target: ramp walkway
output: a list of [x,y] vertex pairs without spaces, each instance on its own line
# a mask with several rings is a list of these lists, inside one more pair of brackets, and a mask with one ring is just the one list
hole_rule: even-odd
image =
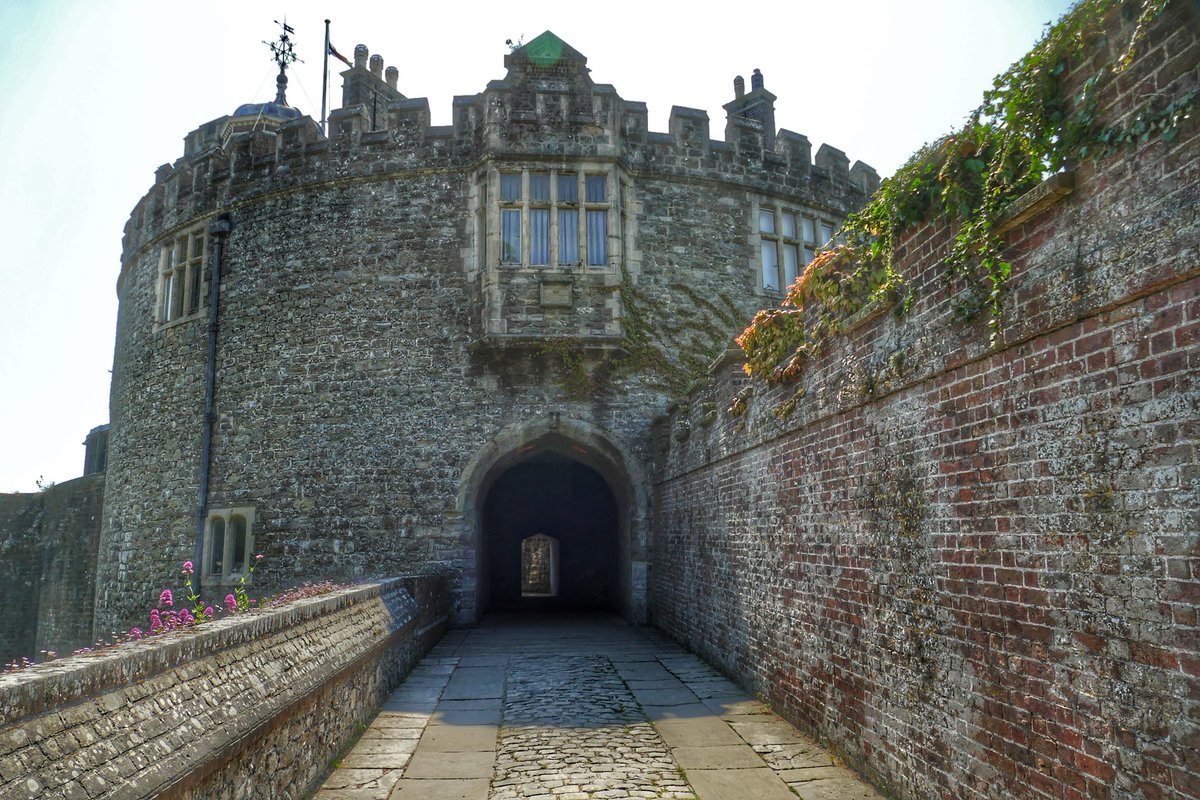
[[349,753],[337,765],[313,800],[589,800],[593,798],[667,798],[709,800],[862,800],[882,797],[824,750],[705,663],[651,629],[633,627],[614,616],[511,616],[489,616],[477,628],[450,632],[406,678]]

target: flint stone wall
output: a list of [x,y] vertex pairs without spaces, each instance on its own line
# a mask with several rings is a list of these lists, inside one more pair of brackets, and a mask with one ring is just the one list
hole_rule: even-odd
[[[325,139],[308,117],[219,143],[199,129],[179,162],[159,168],[154,186],[134,209],[125,234],[113,385],[110,447],[95,615],[99,629],[126,624],[155,595],[156,581],[193,553],[203,415],[206,331],[204,313],[163,325],[155,322],[162,245],[226,212],[232,223],[222,273],[209,508],[254,507],[255,550],[268,556],[254,581],[269,592],[296,575],[350,579],[422,570],[451,576],[458,621],[474,622],[480,565],[471,520],[476,496],[459,497],[477,453],[516,427],[560,418],[599,431],[646,470],[652,456],[650,421],[665,411],[668,397],[648,368],[616,369],[627,313],[621,283],[626,273],[657,319],[669,319],[681,339],[727,342],[756,309],[777,300],[760,289],[753,197],[837,221],[861,203],[878,176],[828,146],[814,156],[804,136],[782,132],[768,149],[761,124],[735,123],[724,141],[710,140],[707,113],[676,108],[669,134],[647,131],[645,104],[622,100],[611,86],[592,84],[580,55],[544,72],[509,56],[510,72],[478,94],[455,98],[452,127],[431,126],[425,99],[396,100],[375,116],[362,104],[333,111]],[[614,204],[609,266],[533,268],[482,266],[477,214],[481,172],[491,169],[614,169]],[[564,390],[570,372],[561,345],[596,384],[586,394]],[[630,561],[644,566],[648,530],[631,532]],[[544,278],[570,297],[569,308],[543,301]],[[728,317],[696,310],[697,296]],[[642,524],[650,512],[641,507],[630,514]]]
[[5,612],[0,617],[0,664],[24,657],[38,658],[41,651],[69,652],[94,642],[92,627],[97,550],[102,516],[104,474],[95,474],[57,484],[43,492],[24,494],[0,494],[0,604]]
[[277,609],[219,620],[205,625],[0,676],[0,799],[11,800],[41,798],[221,798],[303,797],[315,789],[333,757],[343,751],[397,683],[444,632],[449,612],[448,596],[441,578],[396,578],[292,602]]

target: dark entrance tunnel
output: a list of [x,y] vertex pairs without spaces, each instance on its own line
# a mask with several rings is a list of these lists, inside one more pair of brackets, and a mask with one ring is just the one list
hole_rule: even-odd
[[534,610],[605,611],[618,609],[618,512],[613,492],[599,473],[582,463],[554,454],[545,454],[510,467],[496,479],[487,494],[482,511],[482,530],[488,576],[490,610]]

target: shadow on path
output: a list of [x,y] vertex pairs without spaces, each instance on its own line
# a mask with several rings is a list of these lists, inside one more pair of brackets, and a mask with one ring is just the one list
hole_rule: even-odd
[[842,800],[877,798],[881,796],[834,760],[832,756],[705,663],[652,629],[635,627],[612,615],[492,614],[474,629],[452,631],[417,665],[316,794],[316,800],[493,800],[621,798],[698,798],[704,800]]

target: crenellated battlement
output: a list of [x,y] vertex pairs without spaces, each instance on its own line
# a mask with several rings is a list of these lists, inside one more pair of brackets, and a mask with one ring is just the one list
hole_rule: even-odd
[[548,32],[504,57],[506,77],[489,82],[481,93],[454,97],[450,126],[434,126],[427,98],[408,98],[398,88],[399,71],[359,44],[353,67],[343,72],[343,105],[330,114],[324,136],[309,116],[238,128],[236,117],[225,116],[204,124],[186,136],[184,157],[156,170],[155,185],[138,204],[127,227],[126,254],[189,219],[266,194],[329,181],[371,179],[407,171],[456,170],[490,159],[541,160],[583,159],[619,161],[629,172],[673,176],[693,181],[741,184],[763,193],[797,197],[842,216],[878,187],[879,177],[873,168],[824,143],[813,156],[810,140],[802,134],[774,127],[774,95],[765,89],[763,76],[756,70],[748,94],[740,75],[734,82],[735,99],[726,105],[724,137],[714,140],[707,110],[673,106],[666,132],[649,131],[646,103],[622,99],[612,85],[592,83],[585,57]]

